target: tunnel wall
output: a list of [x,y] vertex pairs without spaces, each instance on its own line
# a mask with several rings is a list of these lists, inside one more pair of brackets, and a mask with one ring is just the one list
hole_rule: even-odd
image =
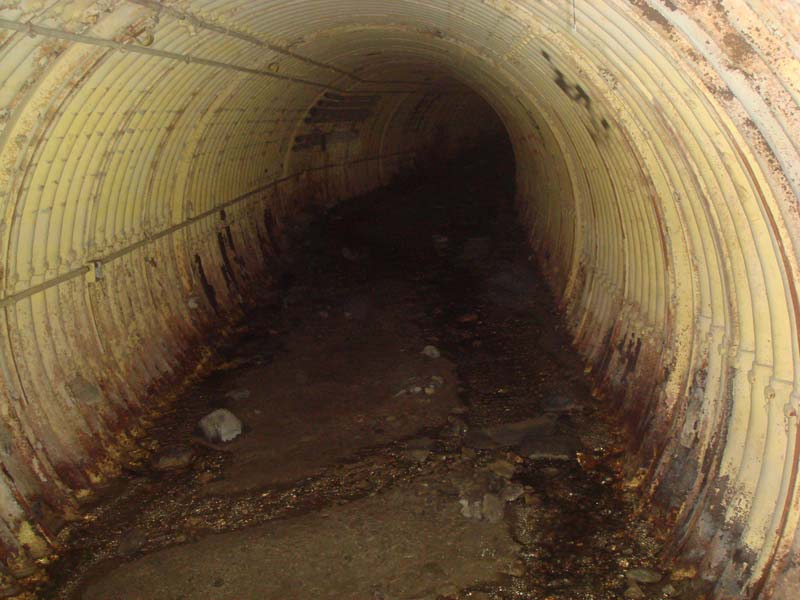
[[326,205],[388,183],[399,174],[453,154],[494,132],[497,114],[512,140],[517,167],[517,203],[537,258],[597,385],[598,400],[618,409],[632,433],[630,484],[657,504],[673,534],[666,554],[699,567],[718,598],[795,597],[798,590],[797,264],[800,115],[800,12],[793,1],[575,0],[328,1],[22,1],[0,6],[0,158],[2,346],[0,350],[0,542],[8,574],[23,575],[58,547],[57,532],[98,484],[113,475],[152,414],[170,400],[167,392],[202,356],[197,341],[236,317],[253,289],[269,284],[280,258],[282,233],[296,213],[311,205]]

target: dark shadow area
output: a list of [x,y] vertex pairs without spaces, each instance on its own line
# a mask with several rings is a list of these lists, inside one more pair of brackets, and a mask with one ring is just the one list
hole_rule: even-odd
[[[637,481],[625,481],[621,472],[622,440],[608,414],[590,395],[580,363],[559,324],[548,293],[531,262],[525,236],[514,215],[514,160],[508,143],[486,143],[458,160],[440,164],[381,190],[300,220],[276,265],[278,287],[264,292],[235,335],[218,349],[215,371],[194,385],[152,429],[148,452],[129,459],[126,473],[87,523],[70,531],[73,550],[54,566],[46,593],[49,597],[148,599],[204,598],[503,599],[521,598],[600,599],[659,597],[694,598],[690,584],[667,573],[656,561],[661,544],[643,511],[636,511]],[[206,435],[196,426],[206,414],[225,408],[242,422],[242,433],[227,443]]]

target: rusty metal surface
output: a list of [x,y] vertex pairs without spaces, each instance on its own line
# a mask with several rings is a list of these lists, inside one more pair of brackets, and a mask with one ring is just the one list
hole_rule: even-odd
[[518,204],[536,255],[600,390],[618,407],[632,431],[632,466],[648,471],[649,494],[675,529],[671,552],[715,579],[717,597],[790,597],[798,572],[798,424],[800,189],[800,10],[795,0],[576,0],[496,0],[223,2],[219,0],[58,2],[21,1],[0,3],[0,337],[0,551],[8,576],[25,576],[56,547],[60,523],[79,516],[81,503],[98,483],[113,475],[120,455],[142,434],[141,418],[165,403],[166,391],[198,357],[197,344],[209,330],[235,318],[251,284],[269,274],[281,231],[301,203],[328,204],[386,183],[401,171],[478,140],[491,115],[476,93],[488,100],[509,131],[516,155]]

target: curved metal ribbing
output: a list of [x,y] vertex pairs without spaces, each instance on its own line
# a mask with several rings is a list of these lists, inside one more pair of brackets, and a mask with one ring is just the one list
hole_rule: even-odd
[[281,230],[294,211],[309,203],[331,203],[390,182],[396,174],[479,141],[500,118],[514,145],[520,218],[605,400],[621,410],[633,433],[633,464],[647,471],[644,492],[664,508],[673,532],[672,553],[699,564],[722,598],[797,593],[798,451],[798,191],[800,187],[800,12],[794,0],[629,0],[288,0],[256,2],[241,0],[50,2],[23,0],[0,7],[0,294],[0,462],[0,544],[9,573],[24,573],[53,546],[55,533],[96,483],[115,472],[117,457],[141,431],[141,420],[164,395],[155,392],[199,358],[192,349],[208,329],[233,318],[254,282],[268,277]]

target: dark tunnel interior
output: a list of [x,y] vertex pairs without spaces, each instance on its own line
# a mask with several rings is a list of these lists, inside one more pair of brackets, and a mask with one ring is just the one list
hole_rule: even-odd
[[800,23],[795,0],[341,0],[12,0],[0,8],[0,598],[449,600],[788,599],[800,598],[800,377],[800,104]]

